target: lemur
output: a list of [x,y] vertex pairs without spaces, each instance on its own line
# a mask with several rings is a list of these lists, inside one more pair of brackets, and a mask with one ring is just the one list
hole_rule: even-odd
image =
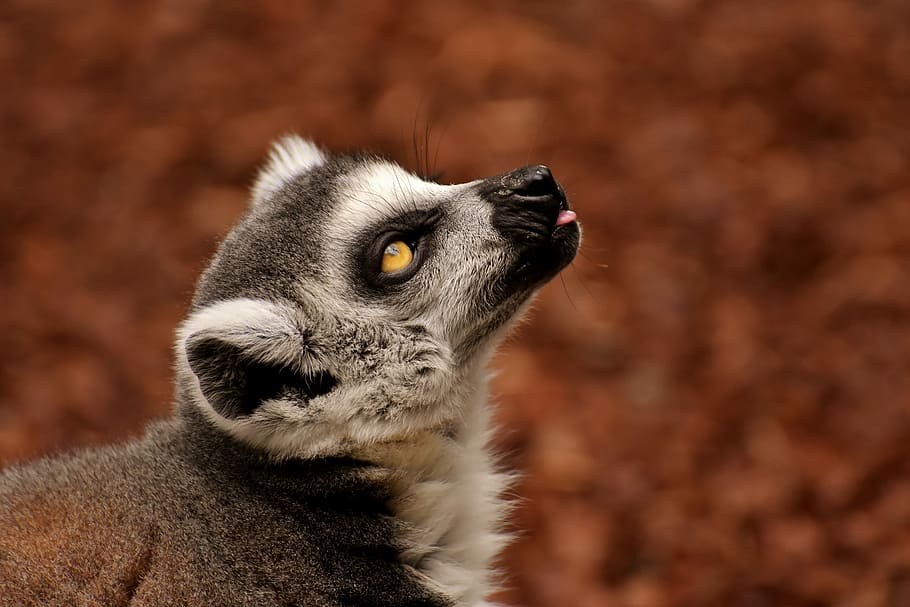
[[330,154],[296,135],[276,141],[253,187],[249,209],[223,242],[199,280],[188,317],[176,333],[175,409],[171,418],[151,424],[142,438],[117,446],[92,448],[7,469],[0,477],[0,605],[258,606],[486,606],[497,581],[492,562],[505,541],[503,489],[509,476],[499,470],[488,444],[491,433],[486,366],[496,345],[539,289],[575,258],[581,231],[563,190],[542,164],[458,185],[441,185],[409,173],[395,163],[369,154]]

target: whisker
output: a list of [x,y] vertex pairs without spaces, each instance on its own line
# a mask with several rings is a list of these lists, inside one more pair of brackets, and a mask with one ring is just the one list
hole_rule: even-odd
[[591,265],[600,268],[608,268],[609,266],[608,264],[600,262],[590,257],[585,254],[580,250],[578,252],[578,256]]
[[578,270],[573,261],[570,266],[575,274],[577,279],[579,283],[591,299],[595,301],[595,296],[588,287],[581,272]]
[[570,304],[577,313],[579,310],[571,296],[564,278],[560,272],[559,277],[564,291]]
[[445,137],[446,129],[444,125],[442,134],[437,138],[437,142],[434,153],[432,167],[433,174],[434,178],[438,181],[441,177],[442,173],[438,169],[438,156],[442,139]]
[[414,119],[412,127],[412,146],[418,173],[422,173],[424,170],[421,166],[421,158],[417,134],[417,128],[419,120],[420,106],[420,102],[418,102],[418,106],[415,111]]
[[599,252],[606,252],[612,250],[607,248],[601,247],[592,247],[585,244],[584,249],[588,251]]
[[424,168],[423,175],[429,175],[430,166],[429,168],[429,148],[431,132],[431,127],[428,115],[425,119],[424,142]]

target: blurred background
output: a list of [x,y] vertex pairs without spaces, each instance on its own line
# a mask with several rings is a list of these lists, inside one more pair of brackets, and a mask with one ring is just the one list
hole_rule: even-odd
[[543,291],[530,321],[498,356],[499,445],[508,464],[524,471],[514,525],[523,532],[504,557],[508,586],[498,597],[506,604],[534,606],[910,606],[910,4],[904,0],[600,0],[437,3],[395,0],[356,3],[208,0],[137,2],[4,0],[0,10],[0,464],[138,434],[149,419],[170,412],[172,331],[186,312],[195,279],[218,241],[244,208],[248,188],[272,138],[296,130],[332,150],[368,148],[457,183],[532,163],[547,163],[566,188],[585,228],[584,247],[574,265]]

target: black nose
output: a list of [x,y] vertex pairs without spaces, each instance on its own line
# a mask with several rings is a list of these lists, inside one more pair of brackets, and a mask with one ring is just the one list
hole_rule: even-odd
[[503,185],[519,196],[534,197],[554,196],[559,197],[564,196],[560,187],[554,178],[549,168],[544,165],[537,165],[520,168],[503,176]]

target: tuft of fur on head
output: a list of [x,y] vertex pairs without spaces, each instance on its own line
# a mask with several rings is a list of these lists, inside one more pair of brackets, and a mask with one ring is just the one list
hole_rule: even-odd
[[315,144],[294,134],[290,134],[281,138],[272,145],[265,164],[258,176],[252,190],[252,204],[257,204],[276,192],[292,179],[309,170],[325,163],[327,157]]

